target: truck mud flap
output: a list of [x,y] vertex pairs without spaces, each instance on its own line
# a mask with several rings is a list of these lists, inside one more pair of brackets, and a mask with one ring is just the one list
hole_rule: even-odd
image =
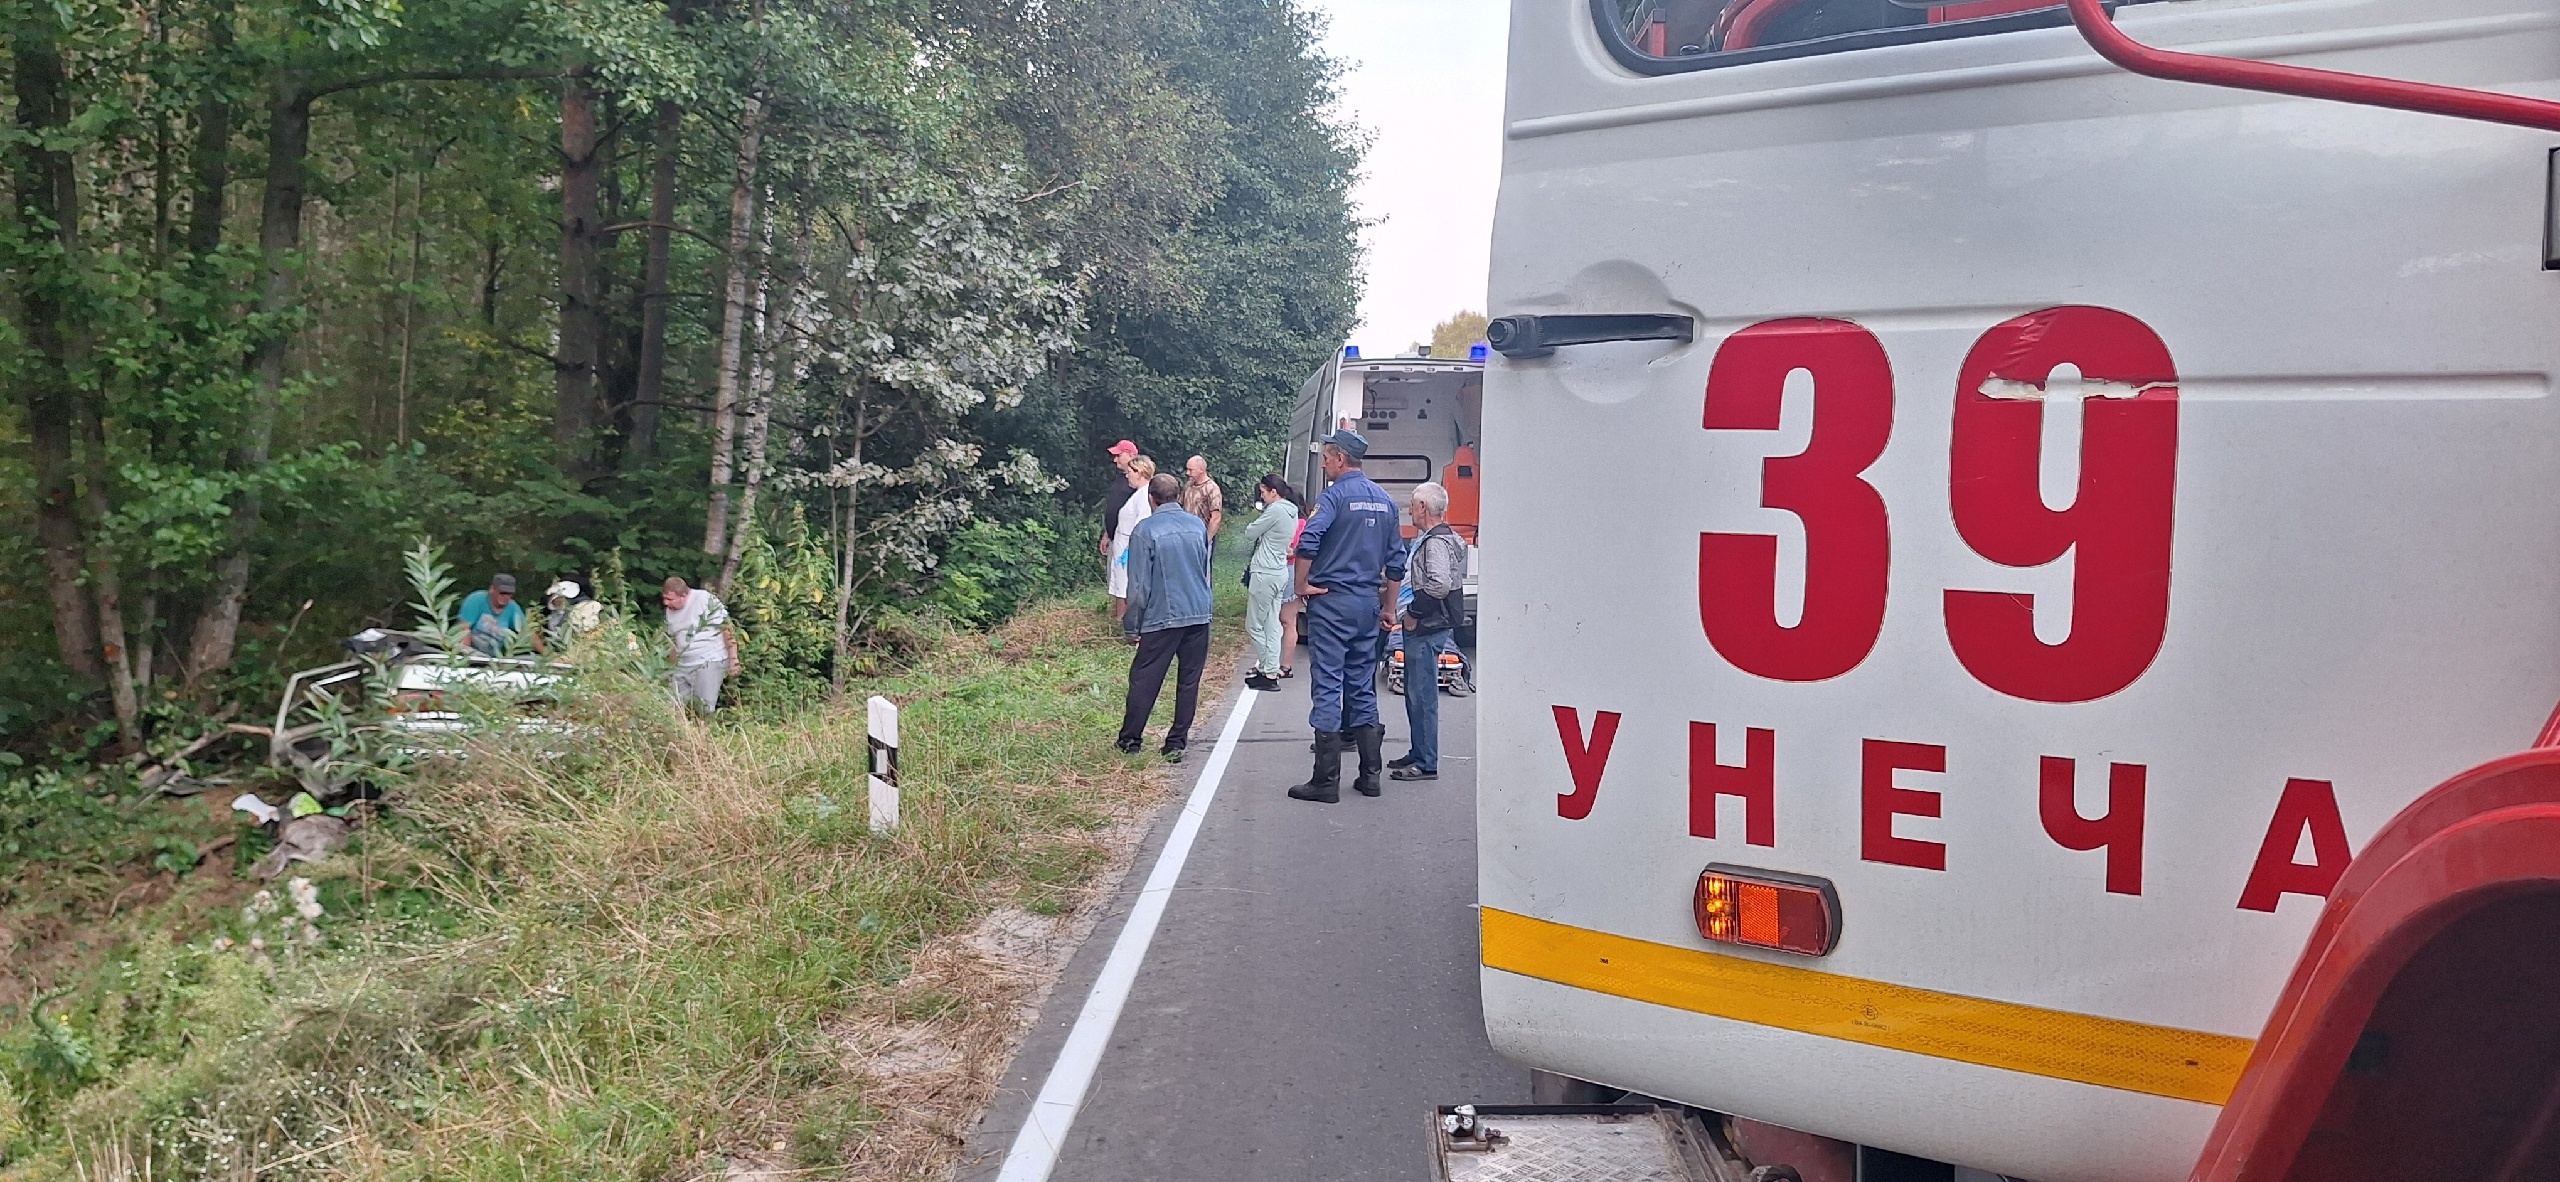
[[1646,1103],[1579,1105],[1461,1105],[1436,1108],[1431,1131],[1434,1182],[1743,1182],[1733,1163],[1703,1126],[1693,1123],[1676,1107]]

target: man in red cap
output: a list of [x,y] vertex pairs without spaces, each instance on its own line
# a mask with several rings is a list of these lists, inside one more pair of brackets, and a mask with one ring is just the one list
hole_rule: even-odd
[[1124,504],[1135,490],[1128,478],[1129,464],[1141,452],[1133,441],[1122,439],[1107,449],[1115,470],[1109,481],[1102,518],[1101,536],[1098,549],[1106,570],[1110,565],[1117,522]]

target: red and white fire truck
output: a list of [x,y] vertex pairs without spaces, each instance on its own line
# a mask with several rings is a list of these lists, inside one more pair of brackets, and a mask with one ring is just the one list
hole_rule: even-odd
[[1815,1179],[2026,1177],[2044,1182],[2560,1178],[2560,753],[2547,726],[2560,693],[2560,307],[2552,197],[2560,92],[2560,0],[1986,0],[1516,0],[1483,435],[1529,460],[1487,474],[1482,507],[1502,537],[1483,559],[1480,835],[1484,1017],[1499,1050],[1549,1072],[1715,1113],[1735,1153]]

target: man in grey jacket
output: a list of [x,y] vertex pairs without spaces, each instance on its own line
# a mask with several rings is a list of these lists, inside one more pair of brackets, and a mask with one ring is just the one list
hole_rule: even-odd
[[1128,545],[1127,607],[1122,620],[1127,637],[1135,646],[1118,749],[1133,755],[1142,749],[1144,731],[1169,666],[1179,661],[1176,710],[1161,751],[1168,761],[1181,761],[1196,713],[1202,677],[1207,663],[1213,599],[1210,584],[1210,552],[1205,522],[1180,507],[1182,479],[1168,473],[1155,476],[1145,489],[1155,510],[1135,527]]
[[1389,763],[1391,778],[1402,781],[1436,781],[1438,760],[1438,671],[1442,652],[1455,650],[1453,632],[1461,608],[1466,561],[1465,543],[1446,523],[1448,496],[1442,485],[1432,482],[1418,485],[1410,496],[1409,515],[1419,533],[1408,566],[1408,584],[1414,595],[1400,619],[1405,655],[1405,702],[1410,738],[1408,754]]

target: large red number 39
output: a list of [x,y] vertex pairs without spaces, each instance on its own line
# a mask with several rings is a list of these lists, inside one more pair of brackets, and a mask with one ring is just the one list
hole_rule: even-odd
[[[1997,325],[1974,346],[1960,373],[1952,427],[1950,494],[1957,533],[1981,556],[2006,567],[2034,567],[2074,555],[2070,631],[2059,644],[2036,637],[2032,595],[1951,589],[1944,594],[1947,634],[1958,660],[1983,685],[2018,698],[2057,703],[2089,701],[2120,691],[2141,675],[2159,651],[2166,629],[2178,427],[2175,367],[2165,344],[2141,321],[2108,309],[2064,306]],[[1894,404],[1892,373],[1881,343],[1864,328],[1844,321],[1793,319],[1755,325],[1727,339],[1711,367],[1702,425],[1711,430],[1776,430],[1786,376],[1801,368],[1814,379],[1814,432],[1804,452],[1764,461],[1763,505],[1796,513],[1807,538],[1803,618],[1788,628],[1776,616],[1777,539],[1768,535],[1707,533],[1700,538],[1700,611],[1709,642],[1735,667],[1765,678],[1804,682],[1838,677],[1861,664],[1881,635],[1890,565],[1889,519],[1881,495],[1863,478],[1890,438]],[[2072,365],[2095,387],[2083,401],[2078,491],[2068,508],[2048,508],[2039,489],[2044,417],[2051,374]]]

